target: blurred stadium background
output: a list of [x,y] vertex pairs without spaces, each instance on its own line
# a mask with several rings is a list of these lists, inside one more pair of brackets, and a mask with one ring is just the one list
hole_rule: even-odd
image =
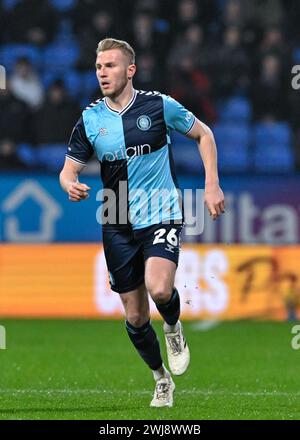
[[[72,205],[59,187],[58,175],[64,161],[66,145],[73,126],[85,105],[100,96],[94,70],[95,52],[98,41],[107,36],[128,40],[136,50],[138,70],[133,83],[136,89],[157,90],[172,95],[212,128],[217,142],[221,183],[227,200],[227,214],[213,223],[206,214],[204,233],[198,236],[185,235],[176,283],[182,298],[183,318],[194,321],[217,322],[255,318],[260,320],[295,321],[299,318],[300,294],[299,276],[300,256],[299,192],[300,186],[300,91],[292,87],[292,67],[300,63],[300,41],[299,37],[300,3],[296,0],[109,0],[1,0],[0,5],[0,64],[6,68],[6,88],[0,91],[0,319],[17,340],[27,326],[7,318],[92,318],[100,321],[121,318],[122,312],[118,296],[110,291],[101,244],[101,228],[96,219],[96,194],[101,187],[98,161],[92,160],[81,179],[92,188],[89,201]],[[203,168],[195,143],[173,132],[175,164],[181,188],[204,188]],[[253,328],[253,341],[271,331],[276,338],[281,331],[290,352],[290,327],[257,327],[227,327],[231,331],[245,332],[245,341]],[[286,366],[292,378],[292,362]],[[28,378],[33,377],[28,360]],[[292,360],[291,353],[285,353],[286,359]],[[272,353],[278,352],[275,340]],[[18,387],[12,377],[10,386]],[[207,339],[207,363],[210,358]],[[277,363],[271,354],[268,361]],[[229,339],[223,343],[236,345]]]

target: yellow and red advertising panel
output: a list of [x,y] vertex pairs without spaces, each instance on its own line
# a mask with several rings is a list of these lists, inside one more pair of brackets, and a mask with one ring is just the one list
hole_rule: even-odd
[[[277,247],[252,245],[247,246],[233,245],[186,245],[182,247],[176,278],[176,285],[180,293],[182,306],[182,317],[193,319],[239,319],[255,317],[265,319],[286,319],[289,313],[298,314],[300,298],[299,285],[300,246]],[[109,287],[107,272],[102,246],[95,244],[53,244],[49,245],[0,245],[0,317],[82,317],[117,318],[123,316],[122,307],[118,294],[111,291]],[[156,308],[151,301],[152,315],[157,316]]]

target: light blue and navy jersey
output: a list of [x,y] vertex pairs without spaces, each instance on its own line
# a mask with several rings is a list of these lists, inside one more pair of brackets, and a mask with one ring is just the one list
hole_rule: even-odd
[[[183,220],[183,215],[180,197],[177,190],[177,184],[174,172],[170,138],[170,130],[174,129],[183,134],[187,134],[192,128],[195,122],[195,116],[171,97],[155,92],[135,91],[133,97],[126,107],[120,112],[110,108],[105,98],[97,100],[85,109],[73,130],[68,147],[67,157],[81,164],[86,164],[89,159],[95,152],[101,164],[101,175],[104,188],[113,190],[116,195],[115,203],[118,215],[119,197],[124,199],[124,194],[119,194],[119,182],[123,181],[127,183],[126,205],[129,216],[129,223],[135,229],[143,228],[161,222],[171,220]],[[159,193],[163,195],[157,199],[153,196]]]

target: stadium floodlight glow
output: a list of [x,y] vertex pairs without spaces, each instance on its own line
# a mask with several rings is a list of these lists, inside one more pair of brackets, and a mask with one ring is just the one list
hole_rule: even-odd
[[5,88],[6,90],[6,71],[4,66],[2,65],[0,65],[0,89],[4,90]]

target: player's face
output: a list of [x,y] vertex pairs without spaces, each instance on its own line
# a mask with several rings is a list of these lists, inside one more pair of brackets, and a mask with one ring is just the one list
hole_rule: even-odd
[[119,95],[125,88],[131,76],[131,69],[133,65],[131,65],[127,56],[119,49],[114,49],[101,52],[97,55],[96,64],[96,73],[99,83],[102,92],[104,96],[115,97]]

